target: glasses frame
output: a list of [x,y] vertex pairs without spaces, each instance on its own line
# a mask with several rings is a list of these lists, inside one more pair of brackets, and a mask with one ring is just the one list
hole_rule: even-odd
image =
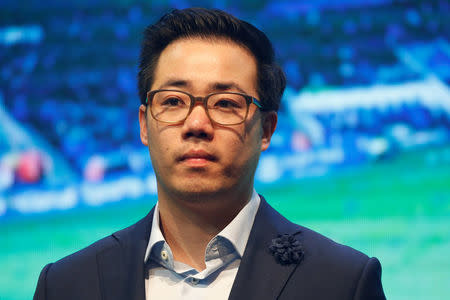
[[[237,125],[241,124],[246,121],[248,115],[250,104],[253,103],[260,109],[262,110],[262,106],[261,101],[256,98],[246,94],[235,92],[217,92],[209,94],[203,97],[199,96],[194,96],[186,92],[180,90],[170,89],[158,89],[158,90],[147,91],[147,96],[145,104],[150,106],[150,112],[153,118],[159,122],[172,124],[183,123],[189,116],[195,106],[197,102],[201,102],[210,121],[217,124],[226,126]],[[209,98],[218,94],[231,94],[243,96],[246,101],[247,105],[245,115],[242,121],[235,123],[227,124],[223,124],[212,119],[209,113],[207,106],[207,102]],[[181,93],[187,95],[190,99],[190,106],[185,118],[181,120],[172,122],[168,121],[162,121],[155,117],[151,108],[154,95],[158,92],[164,92],[164,91]]]

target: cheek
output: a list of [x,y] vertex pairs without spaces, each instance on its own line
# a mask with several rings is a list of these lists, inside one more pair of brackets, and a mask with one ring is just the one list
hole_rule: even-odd
[[169,157],[171,147],[170,146],[170,142],[175,143],[175,137],[169,136],[168,131],[162,130],[156,126],[153,127],[149,127],[148,141],[148,145],[149,151],[153,165],[157,167],[159,165]]
[[228,156],[230,160],[229,163],[224,165],[223,172],[224,176],[233,180],[239,179],[243,182],[247,182],[246,178],[251,178],[256,170],[259,158],[259,152],[254,150],[256,149],[245,145],[242,147],[237,147],[233,148],[233,150],[229,152],[230,155]]
[[234,167],[239,169],[248,167],[257,163],[261,149],[261,139],[259,135],[260,133],[257,127],[252,130],[248,131],[238,138],[229,139],[229,140],[225,142],[223,147],[224,151],[223,152],[230,161],[230,164]]

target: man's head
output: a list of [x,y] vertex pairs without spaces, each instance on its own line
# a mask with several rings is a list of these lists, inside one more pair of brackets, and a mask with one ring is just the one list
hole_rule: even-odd
[[[277,122],[276,110],[284,87],[284,75],[273,61],[273,49],[264,34],[252,26],[222,12],[199,9],[190,9],[183,11],[176,11],[164,17],[156,24],[147,28],[141,56],[140,87],[141,104],[139,117],[142,141],[149,149],[158,184],[158,195],[160,200],[165,198],[192,199],[219,200],[220,196],[247,201],[252,189],[254,176],[261,151],[267,150]],[[233,118],[239,107],[228,103],[230,97],[221,98],[217,101],[202,102],[198,100],[216,93],[243,94],[248,99],[260,99],[263,107],[259,107],[251,100],[245,104],[248,112],[239,123],[220,122],[217,114],[225,113]],[[186,107],[192,107],[182,119],[178,118],[180,110],[186,112]],[[268,81],[275,85],[274,92],[271,87]]]
[[214,10],[199,8],[191,8],[182,10],[175,10],[165,15],[155,24],[148,27],[145,31],[141,51],[138,81],[139,93],[141,104],[145,103],[147,93],[154,80],[154,73],[161,52],[171,43],[179,39],[191,37],[199,37],[207,39],[215,39],[220,38],[229,40],[248,49],[256,59],[257,65],[257,82],[258,96],[262,103],[264,111],[278,111],[281,99],[286,83],[284,72],[276,63],[272,45],[265,34],[252,25],[220,10]]

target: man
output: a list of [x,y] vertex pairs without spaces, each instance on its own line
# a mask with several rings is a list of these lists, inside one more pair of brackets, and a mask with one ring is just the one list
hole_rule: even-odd
[[147,28],[142,47],[139,77],[139,91],[141,102],[139,116],[141,141],[148,147],[157,179],[158,203],[146,217],[137,223],[55,263],[47,265],[41,273],[34,299],[305,299],[384,299],[381,283],[381,267],[378,261],[348,247],[340,245],[306,228],[292,224],[271,208],[253,189],[254,176],[260,153],[268,148],[277,122],[277,111],[285,83],[284,74],[274,61],[272,46],[266,36],[253,26],[221,11],[202,9],[186,9],[169,13],[154,25]]

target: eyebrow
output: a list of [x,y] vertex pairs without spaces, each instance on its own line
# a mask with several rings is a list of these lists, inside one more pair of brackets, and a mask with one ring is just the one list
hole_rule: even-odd
[[[223,91],[236,90],[242,93],[247,94],[249,94],[241,88],[237,83],[231,81],[229,82],[214,82],[210,84],[209,85],[208,89],[212,91]],[[188,88],[192,86],[190,82],[186,80],[180,79],[169,79],[157,88],[161,89],[173,87],[182,88]]]
[[188,87],[189,85],[188,81],[179,79],[170,79],[166,81],[163,84],[158,87],[158,89],[162,89],[172,87]]
[[242,93],[247,94],[237,83],[231,82],[217,82],[212,84],[213,90],[223,91],[232,90],[236,90]]

